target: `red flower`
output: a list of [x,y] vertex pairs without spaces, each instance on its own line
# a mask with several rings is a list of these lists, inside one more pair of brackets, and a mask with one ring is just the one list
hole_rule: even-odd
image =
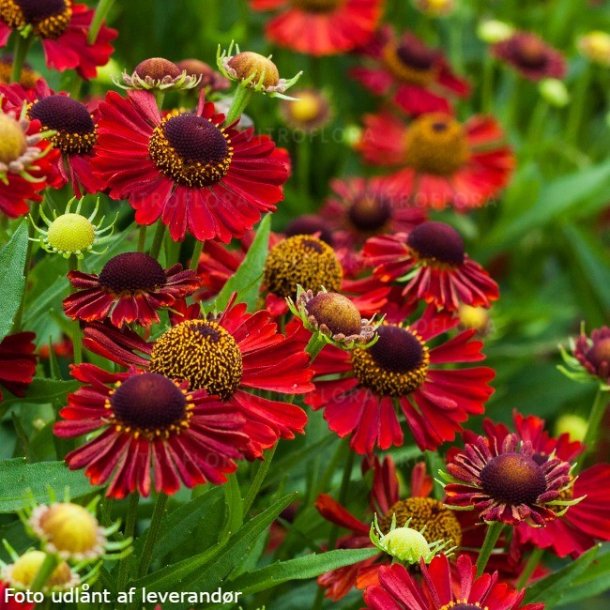
[[441,113],[432,113],[418,117],[408,127],[398,119],[388,114],[369,116],[365,118],[365,129],[360,145],[360,149],[366,161],[373,164],[400,168],[389,178],[394,182],[393,186],[417,205],[427,208],[441,209],[450,205],[459,210],[483,206],[508,184],[514,165],[514,158],[509,147],[502,144],[503,132],[492,117],[473,117],[463,125],[449,115]]
[[452,452],[448,455],[447,471],[450,476],[449,483],[445,486],[446,504],[450,506],[475,509],[484,522],[499,521],[513,525],[525,523],[538,527],[545,526],[563,514],[567,508],[565,502],[569,497],[573,484],[570,461],[573,456],[563,459],[559,454],[552,453],[544,456],[538,452],[536,445],[540,446],[540,439],[536,436],[531,439],[529,431],[522,436],[518,433],[511,434],[503,427],[496,428],[488,422],[485,427],[486,436],[478,436],[470,432],[463,434],[466,441],[465,449]]
[[0,580],[0,610],[32,610],[35,608],[35,604],[29,603],[21,603],[17,602],[13,599],[7,602],[6,596],[6,592],[9,587],[6,583]]
[[245,419],[233,406],[207,395],[204,390],[188,390],[188,384],[174,382],[162,375],[133,369],[125,373],[110,373],[89,364],[82,364],[71,368],[72,376],[83,383],[83,387],[68,396],[68,405],[59,412],[63,420],[55,424],[54,433],[61,438],[71,438],[101,431],[97,436],[68,455],[65,460],[71,469],[86,468],[85,472],[93,485],[102,485],[110,481],[107,496],[119,499],[135,492],[147,497],[151,489],[151,469],[156,491],[172,495],[178,491],[181,483],[190,488],[209,481],[217,485],[226,482],[226,474],[236,470],[235,460],[242,458],[248,442],[244,429]]
[[[18,397],[23,397],[28,385],[32,382],[36,367],[36,361],[34,339],[36,334],[29,332],[21,332],[5,337],[0,343],[0,384]],[[3,398],[2,391],[0,393],[0,402]]]
[[335,180],[330,184],[334,192],[320,212],[320,216],[326,226],[332,231],[333,243],[336,247],[352,248],[356,245],[361,245],[369,236],[400,231],[407,231],[426,220],[426,213],[422,209],[414,207],[410,202],[403,200],[402,194],[391,187],[386,180],[375,178],[368,180],[361,178],[353,178],[348,180]]
[[56,169],[56,161],[60,152],[53,149],[47,141],[41,139],[41,126],[38,120],[29,121],[21,117],[21,109],[17,110],[1,99],[0,104],[0,212],[11,218],[26,215],[29,211],[28,201],[41,201],[42,197],[41,192],[50,186],[55,188],[61,181]]
[[316,56],[337,54],[352,50],[366,43],[374,32],[383,9],[383,0],[250,0],[251,7],[257,11],[273,10],[281,13],[269,22],[266,28],[267,37],[275,43],[299,52]]
[[108,184],[110,196],[115,199],[127,199],[136,211],[136,222],[147,226],[160,218],[167,225],[174,240],[182,240],[187,230],[199,240],[219,239],[227,243],[233,236],[241,236],[259,220],[262,213],[272,211],[283,196],[282,186],[289,176],[289,161],[286,151],[277,148],[268,136],[254,136],[252,128],[240,132],[234,125],[223,127],[224,115],[217,113],[213,103],[206,103],[202,95],[195,113],[174,111],[162,117],[151,92],[129,90],[127,100],[111,91],[99,108],[99,132],[96,165],[100,178]]
[[[581,472],[574,480],[573,487],[567,495],[571,498],[583,498],[580,502],[569,507],[566,513],[560,518],[548,523],[545,528],[534,528],[522,523],[516,530],[516,536],[519,544],[532,543],[541,548],[549,548],[560,557],[570,556],[576,557],[595,545],[600,540],[610,540],[610,491],[607,484],[610,476],[610,464],[597,464]],[[523,416],[515,411],[514,420],[516,434],[521,440],[531,442],[537,461],[541,462],[554,455],[565,461],[572,461],[582,454],[584,447],[580,442],[570,442],[568,434],[563,434],[557,438],[551,437],[545,429],[545,421],[535,416]],[[485,421],[485,428],[489,436],[495,436],[500,441],[511,433],[505,426]]]
[[177,304],[172,308],[179,312],[172,319],[173,326],[154,341],[148,344],[138,335],[127,329],[120,331],[106,324],[93,323],[84,329],[84,344],[93,351],[123,365],[135,365],[170,378],[187,380],[192,389],[204,388],[212,395],[216,395],[247,419],[244,430],[250,438],[248,457],[260,457],[263,450],[274,445],[278,438],[293,439],[296,433],[303,433],[307,418],[302,409],[286,401],[253,394],[252,390],[290,395],[306,393],[314,389],[310,381],[312,373],[308,366],[309,357],[294,334],[286,336],[279,333],[268,312],[247,313],[245,304],[231,304],[218,315],[199,318],[199,305],[187,309]]
[[7,101],[18,113],[26,101],[28,104],[28,118],[40,121],[43,130],[52,130],[56,132],[48,139],[62,154],[57,157],[55,166],[61,178],[58,184],[58,189],[70,182],[76,196],[81,196],[82,192],[95,193],[102,190],[103,184],[93,175],[92,162],[97,135],[94,117],[85,105],[71,98],[65,93],[55,94],[43,79],[39,79],[33,88],[26,89],[19,84],[0,85],[0,93],[5,96]]
[[[370,460],[365,458],[362,465],[363,475],[372,468],[373,472],[373,482],[369,497],[370,510],[364,521],[353,516],[348,510],[326,494],[320,495],[316,502],[316,507],[322,516],[332,523],[352,532],[338,540],[337,548],[373,548],[369,535],[373,513],[377,513],[381,529],[388,532],[395,514],[397,526],[404,526],[409,519],[411,526],[418,531],[425,530],[428,541],[450,540],[454,546],[459,546],[462,538],[460,524],[455,513],[445,508],[441,501],[428,497],[433,489],[433,482],[426,472],[425,464],[421,462],[415,465],[411,474],[411,483],[409,497],[401,500],[399,494],[399,480],[394,462],[389,456],[381,463],[376,457]],[[342,598],[355,587],[362,589],[378,583],[378,572],[380,567],[391,562],[391,557],[380,554],[364,561],[325,573],[318,578],[318,584],[326,590],[326,597],[336,601]]]
[[374,267],[374,273],[382,282],[394,282],[406,277],[405,286],[402,293],[410,303],[422,300],[449,311],[457,311],[462,304],[478,307],[490,307],[492,302],[498,299],[499,295],[498,287],[485,270],[465,253],[461,235],[449,225],[438,222],[426,222],[414,228],[407,234],[402,233],[370,238],[363,249],[366,262]]
[[539,81],[545,78],[563,79],[566,73],[566,63],[562,54],[533,33],[517,32],[507,39],[495,44],[492,48],[493,54],[499,59],[509,64],[524,78],[534,81]]
[[22,0],[0,0],[0,46],[6,45],[12,31],[18,32],[24,28],[32,27],[32,32],[41,39],[47,67],[61,71],[75,68],[82,78],[89,79],[96,76],[98,66],[105,66],[114,50],[110,43],[117,37],[117,30],[102,26],[93,44],[89,44],[88,35],[94,11],[83,4],[74,3],[70,0],[56,0],[52,2],[34,2]]
[[476,577],[476,568],[468,555],[462,555],[457,560],[457,568],[454,572],[445,555],[439,555],[433,559],[429,566],[421,564],[422,578],[420,582],[400,564],[382,567],[379,573],[380,584],[367,589],[365,593],[365,601],[369,610],[451,610],[469,610],[473,608],[484,608],[488,610],[542,610],[543,604],[520,605],[526,592],[518,592],[507,584],[499,581],[497,572]]
[[[420,449],[435,449],[445,441],[453,440],[461,425],[471,414],[482,414],[485,403],[494,390],[487,384],[494,378],[494,370],[484,367],[443,369],[443,364],[473,362],[483,360],[482,342],[472,340],[475,331],[466,331],[434,347],[429,346],[429,341],[457,325],[457,321],[444,314],[435,314],[429,307],[418,321],[408,326],[385,324],[378,328],[379,340],[369,349],[346,352],[330,346],[326,347],[316,359],[314,367],[317,376],[316,391],[306,398],[306,402],[315,409],[324,408],[324,416],[332,430],[342,437],[351,436],[350,446],[359,454],[369,454],[377,447],[383,449],[403,445],[403,433],[396,409],[398,405]],[[329,375],[340,375],[340,379],[324,379]]]
[[78,290],[66,298],[63,303],[65,312],[69,317],[86,321],[102,320],[108,317],[113,325],[118,327],[135,322],[147,326],[159,321],[157,310],[163,307],[169,307],[178,300],[194,292],[200,285],[195,271],[183,269],[179,263],[166,270],[151,256],[138,252],[128,252],[113,257],[105,265],[99,275],[73,271],[68,274],[71,284]]
[[350,73],[363,85],[377,95],[391,95],[396,104],[409,114],[416,116],[424,113],[435,112],[452,113],[451,103],[445,98],[449,96],[466,97],[471,93],[468,83],[453,74],[449,65],[441,51],[427,47],[420,39],[407,31],[399,39],[390,28],[382,28],[372,42],[364,51],[372,60],[372,66],[354,68]]

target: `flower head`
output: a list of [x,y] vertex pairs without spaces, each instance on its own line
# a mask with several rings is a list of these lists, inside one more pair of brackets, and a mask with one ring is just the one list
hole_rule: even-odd
[[298,91],[290,94],[292,99],[283,101],[281,107],[281,111],[283,119],[292,129],[306,133],[311,133],[323,128],[331,121],[332,112],[329,101],[325,94],[321,91],[314,89],[302,89]]
[[114,326],[118,327],[135,322],[147,326],[159,321],[158,309],[170,307],[177,301],[194,292],[199,286],[199,281],[195,272],[189,269],[184,270],[179,263],[166,270],[152,257],[140,252],[127,252],[112,257],[104,266],[99,275],[75,271],[71,271],[68,276],[72,286],[77,290],[64,300],[64,310],[69,317],[86,321],[102,320],[108,317]]
[[[2,570],[2,579],[13,588],[20,590],[30,589],[38,573],[44,562],[47,555],[45,552],[37,550],[30,550],[16,558],[12,564],[5,565]],[[60,561],[57,566],[51,574],[42,592],[58,591],[66,590],[74,588],[80,584],[81,580],[77,573],[64,561]]]
[[604,326],[593,330],[589,336],[584,332],[584,325],[577,339],[570,339],[570,353],[561,347],[562,354],[566,367],[558,367],[567,376],[578,381],[588,382],[594,379],[601,383],[604,388],[610,387],[610,328]]
[[173,90],[186,90],[198,87],[202,79],[202,75],[194,75],[187,72],[187,70],[164,58],[154,57],[142,61],[136,66],[132,74],[122,73],[121,81],[117,81],[117,85],[124,89],[143,90],[156,90],[160,91]]
[[605,67],[610,67],[610,34],[602,31],[592,31],[578,39],[578,47],[580,52],[591,61]]
[[176,64],[180,70],[184,70],[190,76],[199,78],[199,87],[211,92],[223,91],[230,87],[230,82],[208,64],[198,59],[193,58],[189,58],[180,61]]
[[285,151],[278,149],[267,136],[254,136],[252,129],[242,131],[232,126],[223,126],[224,116],[216,112],[215,106],[202,98],[195,112],[175,110],[161,116],[152,93],[144,91],[128,91],[126,100],[111,91],[99,108],[100,119],[96,166],[100,178],[108,184],[110,196],[114,199],[127,199],[136,211],[136,222],[147,226],[159,219],[168,227],[173,240],[182,240],[187,231],[200,240],[217,238],[227,243],[233,236],[241,236],[259,220],[262,213],[272,211],[283,196],[282,186],[289,176],[289,161]]

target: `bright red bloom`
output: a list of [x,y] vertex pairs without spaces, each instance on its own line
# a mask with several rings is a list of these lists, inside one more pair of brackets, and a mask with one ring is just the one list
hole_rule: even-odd
[[177,264],[166,270],[151,256],[138,252],[128,252],[113,257],[105,265],[99,275],[76,271],[72,271],[67,275],[71,283],[77,290],[65,299],[63,303],[65,314],[72,318],[87,321],[101,320],[108,317],[113,325],[118,327],[135,322],[147,326],[159,321],[158,309],[168,307],[180,299],[193,293],[199,286],[199,281],[195,272],[189,269],[183,270],[182,265]]
[[152,93],[144,91],[129,91],[127,99],[112,91],[99,106],[99,122],[96,167],[99,177],[107,183],[110,196],[115,199],[127,199],[136,211],[136,222],[146,226],[161,218],[175,241],[183,239],[187,231],[200,240],[219,239],[225,243],[235,236],[240,237],[260,219],[262,213],[276,210],[275,206],[283,197],[282,186],[289,176],[289,157],[283,149],[277,149],[269,136],[255,136],[252,129],[238,130],[235,125],[223,127],[224,115],[217,113],[213,103],[206,103],[202,95],[195,113],[174,111],[162,116]]
[[[570,462],[573,456],[563,460],[557,452],[543,456],[535,446],[536,440],[546,442],[546,437],[539,438],[540,430],[527,431],[522,437],[519,433],[510,433],[501,427],[497,429],[488,422],[485,427],[486,436],[478,436],[468,431],[464,433],[466,444],[464,449],[450,452],[447,464],[447,471],[451,478],[445,487],[446,505],[474,509],[485,522],[499,521],[513,525],[524,523],[538,527],[547,526],[561,515],[567,508],[564,503],[569,497],[573,482]],[[562,442],[568,441],[566,436]]]
[[205,390],[188,390],[188,383],[178,383],[158,374],[131,369],[124,373],[110,373],[88,363],[71,367],[72,376],[83,383],[83,387],[68,396],[68,405],[59,412],[63,420],[55,424],[54,433],[61,438],[72,438],[100,431],[95,438],[70,453],[65,459],[70,469],[86,468],[85,472],[93,485],[103,485],[110,481],[106,496],[119,499],[136,492],[144,496],[149,496],[153,478],[156,491],[171,495],[179,491],[181,483],[190,488],[209,481],[217,485],[226,482],[226,475],[236,470],[235,460],[241,459],[249,441],[244,431],[245,418],[232,406],[206,394]]
[[305,394],[313,389],[309,359],[301,341],[293,334],[286,336],[279,333],[268,312],[247,313],[245,304],[231,304],[218,315],[199,318],[200,310],[198,305],[187,308],[177,304],[172,307],[178,312],[172,318],[173,326],[154,341],[148,343],[130,330],[120,331],[106,324],[93,323],[84,329],[84,344],[93,351],[123,365],[134,365],[164,375],[169,378],[185,379],[193,389],[205,388],[209,394],[220,396],[224,402],[247,419],[244,430],[250,438],[248,457],[260,457],[264,449],[272,447],[279,438],[292,439],[296,433],[303,433],[307,418],[305,412],[297,406],[275,397],[268,398],[252,393],[252,390],[279,393],[283,395]]
[[483,206],[508,184],[515,164],[514,157],[509,147],[503,144],[503,133],[497,122],[491,117],[475,116],[463,124],[445,113],[433,113],[420,116],[407,126],[400,119],[387,114],[365,116],[365,129],[359,148],[367,162],[377,165],[394,167],[398,170],[389,177],[396,189],[400,191],[415,204],[426,208],[441,209],[450,205],[460,211]]
[[[18,397],[23,397],[28,385],[32,382],[36,367],[35,345],[34,344],[35,334],[30,332],[22,332],[6,336],[0,343],[0,384]],[[2,391],[0,393],[0,402],[3,398]]]
[[378,31],[376,38],[364,49],[365,56],[370,57],[370,67],[356,67],[351,72],[352,76],[375,94],[385,96],[390,95],[396,104],[409,114],[414,116],[431,112],[452,113],[452,106],[447,97],[467,97],[470,93],[470,87],[468,83],[454,74],[441,51],[427,47],[420,39],[408,32],[399,37],[389,28],[383,28]]
[[498,299],[499,293],[498,287],[485,270],[465,253],[463,240],[460,234],[449,225],[438,222],[426,222],[414,228],[407,234],[402,233],[371,238],[367,242],[363,251],[367,263],[374,267],[374,273],[382,282],[395,282],[407,276],[402,293],[409,303],[421,300],[450,311],[457,311],[462,304],[478,307],[490,307],[492,302]]
[[10,601],[6,601],[5,592],[9,585],[0,580],[0,610],[32,610],[35,608],[35,604],[27,603],[19,603],[11,599]]
[[25,27],[31,27],[34,34],[41,39],[47,67],[61,71],[74,68],[82,78],[88,79],[96,77],[98,66],[105,66],[114,50],[110,43],[117,37],[117,31],[102,25],[94,44],[88,44],[88,33],[95,11],[83,4],[73,3],[73,0],[57,0],[53,2],[35,2],[20,0],[0,0],[0,46],[5,46],[12,32],[20,30]]
[[324,223],[332,232],[334,246],[352,248],[356,245],[361,245],[369,236],[400,231],[407,231],[426,220],[426,214],[424,210],[415,207],[409,202],[403,200],[401,193],[392,188],[386,180],[375,178],[368,180],[364,178],[354,178],[347,180],[333,180],[331,186],[334,192],[320,211],[320,216]]
[[42,192],[48,187],[57,187],[60,183],[60,177],[55,166],[59,155],[46,140],[41,139],[41,123],[37,120],[29,121],[21,116],[21,109],[14,108],[3,99],[0,99],[0,211],[11,219],[26,215],[29,211],[28,201],[42,201]]
[[446,556],[440,555],[433,559],[429,566],[421,564],[422,577],[421,582],[400,564],[380,568],[379,576],[380,584],[367,589],[364,595],[368,610],[470,610],[476,608],[484,608],[488,610],[542,610],[544,604],[535,604],[521,605],[526,591],[519,592],[500,580],[497,572],[476,577],[476,569],[469,556],[463,555],[457,558],[457,570],[453,570]]
[[545,78],[552,78],[561,79],[565,77],[566,71],[566,61],[562,54],[533,33],[523,32],[516,32],[507,39],[495,44],[491,49],[495,57],[507,63],[526,79],[533,81],[539,81]]
[[92,166],[94,148],[97,138],[95,118],[88,108],[80,102],[74,100],[64,93],[57,94],[51,90],[43,79],[39,79],[34,87],[26,89],[19,84],[0,85],[0,94],[4,95],[8,105],[13,106],[17,112],[23,107],[24,102],[28,102],[28,118],[40,121],[43,130],[52,130],[56,133],[48,139],[62,154],[57,157],[55,167],[61,178],[58,184],[59,189],[69,182],[76,196],[80,197],[82,192],[95,193],[103,190],[103,184],[93,175]]
[[[481,342],[472,340],[475,331],[465,331],[434,347],[429,346],[429,341],[456,326],[458,322],[445,314],[436,314],[429,307],[421,318],[409,326],[386,324],[378,328],[379,340],[369,349],[346,352],[331,346],[325,347],[315,361],[314,368],[317,376],[316,391],[306,398],[306,402],[315,409],[323,408],[329,427],[341,437],[351,436],[350,447],[359,454],[369,454],[376,448],[387,449],[392,446],[402,446],[404,439],[396,404],[399,408],[420,449],[435,449],[444,442],[452,440],[470,415],[482,413],[486,401],[494,390],[488,385],[494,376],[494,370],[485,367],[444,369],[445,364],[476,362],[484,359]],[[338,379],[325,379],[329,375],[341,375]]]
[[266,33],[269,39],[277,44],[299,52],[316,56],[337,54],[352,50],[366,43],[373,34],[383,9],[383,0],[250,0],[251,9],[262,11],[278,11],[279,15],[274,18],[267,24]]
[[[516,536],[519,544],[531,543],[541,548],[549,548],[560,557],[570,556],[576,557],[595,545],[600,540],[610,540],[610,491],[607,484],[610,476],[610,464],[597,464],[582,471],[574,480],[573,487],[567,495],[571,498],[583,498],[580,502],[569,507],[563,516],[549,523],[543,528],[534,528],[522,523],[516,530]],[[521,440],[531,442],[537,461],[542,462],[554,454],[559,458],[566,461],[572,461],[582,454],[584,447],[580,442],[570,440],[568,434],[563,434],[557,438],[551,437],[545,429],[545,421],[535,416],[523,416],[515,411],[514,420],[516,434]],[[500,441],[511,433],[503,424],[496,424],[486,421],[485,428],[488,435],[496,437]]]

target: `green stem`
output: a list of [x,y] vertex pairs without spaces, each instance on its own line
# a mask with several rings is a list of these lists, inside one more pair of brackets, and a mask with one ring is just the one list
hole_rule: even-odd
[[594,451],[597,442],[600,429],[606,410],[609,400],[609,392],[599,387],[590,413],[587,429],[583,442],[585,449],[579,461],[579,469],[585,461],[585,458]]
[[[139,494],[133,492],[129,497],[129,503],[126,516],[125,523],[124,535],[126,539],[134,537],[138,514]],[[119,591],[125,590],[128,580],[132,556],[128,555],[122,559],[119,567],[117,581],[117,587]]]
[[103,22],[115,1],[113,0],[100,0],[96,8],[91,24],[88,35],[88,43],[91,44],[95,43]]
[[249,488],[243,503],[243,514],[247,515],[253,504],[257,496],[269,470],[278,445],[277,442],[273,447],[266,452],[263,461],[259,463],[257,471],[253,481]]
[[58,557],[52,554],[47,554],[41,566],[34,579],[30,588],[34,592],[41,592],[56,568],[59,562]]
[[235,122],[243,113],[252,98],[253,90],[241,84],[236,89],[231,106],[227,114],[225,121],[225,125],[229,125]]
[[568,144],[576,143],[583,116],[586,102],[589,93],[589,89],[592,73],[591,67],[587,64],[575,88],[569,114],[567,121],[565,140]]
[[538,101],[533,112],[531,120],[528,129],[527,144],[524,148],[528,157],[534,157],[540,148],[542,141],[542,136],[546,120],[548,116],[549,108],[549,104],[542,96]]
[[516,590],[522,590],[526,586],[530,578],[539,564],[544,554],[544,549],[540,548],[535,548],[531,553],[523,570],[516,584]]
[[155,96],[158,108],[161,110],[163,107],[164,102],[165,98],[165,92],[161,90],[157,90],[155,93]]
[[145,248],[146,236],[147,228],[146,224],[139,227],[138,244],[137,248],[138,252],[143,252]]
[[152,560],[152,555],[155,543],[157,540],[160,529],[169,497],[165,494],[161,493],[158,497],[155,505],[149,529],[145,541],[140,560],[139,576],[141,577],[147,574]]
[[[72,338],[74,357],[74,364],[80,364],[82,361],[82,350],[81,329],[79,320],[75,320],[73,324],[73,329]],[[75,256],[70,256],[68,260],[69,271],[78,271],[78,258]],[[72,287],[72,292],[76,292],[76,289]]]
[[[345,451],[345,445],[341,441],[337,446],[336,450],[330,462],[324,472],[319,483],[316,487],[314,494],[315,495],[322,493],[328,488],[333,475],[336,471],[340,463]],[[346,448],[349,452],[349,447]]]
[[196,272],[198,267],[200,257],[203,249],[204,241],[196,240],[191,259],[190,264],[190,268]]
[[[348,496],[351,477],[355,459],[355,454],[348,445],[348,452],[344,467],[338,502],[342,506],[346,505]],[[328,550],[332,550],[335,548],[339,533],[339,526],[335,524],[333,527],[329,536]],[[345,441],[346,445],[349,441]]]
[[13,61],[10,80],[12,82],[19,82],[21,77],[22,70],[28,51],[33,40],[33,36],[30,34],[24,38],[21,34],[17,34],[13,57]]
[[319,332],[314,332],[311,337],[306,347],[306,351],[310,357],[310,364],[314,361],[326,344],[324,339]]
[[484,572],[490,557],[495,547],[504,526],[503,522],[493,522],[488,525],[485,539],[482,547],[480,551],[476,566],[477,566],[477,576],[481,576]]
[[[35,234],[34,225],[38,222],[40,215],[40,206],[38,204],[32,208],[31,215],[31,221],[28,226],[28,235],[29,239],[26,249],[26,256],[24,266],[24,277],[27,279],[31,263],[33,244],[32,238],[34,238]],[[19,308],[15,316],[13,324],[13,331],[15,332],[20,331],[22,327],[25,308],[26,293],[27,283],[26,283]]]
[[156,259],[159,255],[163,241],[165,230],[165,226],[160,219],[157,224],[150,252],[150,256]]

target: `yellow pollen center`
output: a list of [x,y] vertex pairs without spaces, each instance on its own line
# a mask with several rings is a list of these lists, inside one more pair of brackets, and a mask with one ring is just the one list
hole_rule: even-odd
[[47,241],[50,246],[59,252],[66,253],[77,253],[85,251],[93,245],[95,238],[95,230],[93,224],[85,217],[79,214],[71,213],[67,213],[58,217],[50,224],[47,234]]
[[72,554],[85,554],[95,550],[99,543],[98,536],[98,523],[92,514],[83,507],[69,503],[61,503],[50,506],[40,518],[40,526],[48,541],[60,552],[66,552]]
[[0,0],[0,17],[10,28],[19,30],[30,24],[34,33],[42,38],[55,39],[62,35],[70,23],[72,16],[72,0],[58,0],[54,2],[47,0],[47,7],[44,3],[39,6],[31,0]]
[[316,95],[309,93],[300,93],[295,101],[290,103],[289,109],[291,117],[297,122],[308,123],[316,119],[319,115],[321,110],[319,100]]
[[453,601],[447,604],[442,606],[439,610],[488,610],[487,606],[483,607],[477,602],[472,603],[465,600],[461,601]]
[[340,290],[342,278],[342,267],[333,250],[327,243],[310,235],[297,235],[288,238],[275,245],[270,251],[265,264],[264,281],[271,293],[282,297],[295,296],[299,284],[303,289],[317,292],[323,288],[331,292]]
[[[25,588],[30,588],[46,557],[46,553],[35,550],[29,551],[17,559],[10,569],[10,581],[15,583]],[[60,587],[69,583],[72,579],[72,572],[66,562],[61,562],[51,575],[46,584],[46,587]]]
[[204,320],[191,320],[179,324],[165,332],[155,343],[151,354],[150,371],[172,379],[188,380],[191,389],[205,388],[210,395],[217,395],[224,399],[231,397],[241,382],[243,367],[241,352],[233,336],[217,322]]
[[27,149],[27,141],[23,130],[19,123],[13,118],[5,114],[0,114],[0,163],[8,164],[18,159]]
[[386,533],[390,531],[393,516],[396,516],[396,527],[403,527],[410,518],[409,527],[419,531],[425,531],[426,539],[431,541],[442,540],[449,541],[451,547],[457,547],[461,544],[462,532],[459,522],[454,512],[448,509],[439,501],[432,498],[414,497],[399,501],[392,506],[385,515],[379,519],[379,525],[382,532]]
[[451,117],[440,113],[432,113],[420,117],[411,124],[407,132],[405,144],[406,152],[406,163],[418,172],[446,176],[453,174],[465,165],[471,155],[463,126]]

